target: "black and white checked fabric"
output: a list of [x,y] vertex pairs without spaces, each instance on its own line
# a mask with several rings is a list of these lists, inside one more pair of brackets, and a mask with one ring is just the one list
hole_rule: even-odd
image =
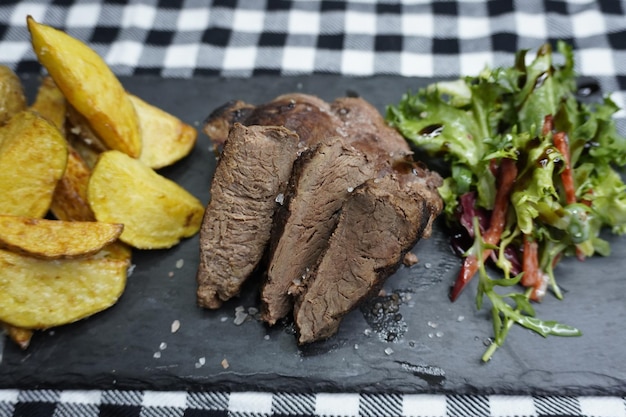
[[626,402],[624,398],[606,397],[543,397],[521,396],[449,396],[422,394],[408,395],[325,394],[283,394],[255,392],[229,393],[201,392],[197,393],[146,391],[34,391],[0,390],[0,416],[77,416],[96,417],[123,416],[127,417],[142,416],[271,417],[308,416],[331,417],[448,417],[529,417],[554,416],[619,417],[626,416]]
[[[486,66],[509,66],[517,50],[563,39],[575,46],[577,73],[597,79],[603,91],[609,92],[620,107],[626,107],[626,0],[469,0],[443,1],[413,0],[289,1],[267,0],[190,0],[184,1],[162,0],[44,0],[0,1],[0,63],[22,73],[41,72],[30,45],[25,23],[26,15],[61,29],[90,44],[118,75],[153,75],[188,78],[202,76],[250,77],[261,74],[291,75],[328,73],[349,76],[391,75],[429,77],[453,77],[475,74]],[[461,396],[420,394],[377,395],[353,393],[334,394],[326,393],[300,394],[249,392],[196,392],[24,390],[0,389],[0,416],[280,416],[553,416],[626,417],[626,397]]]

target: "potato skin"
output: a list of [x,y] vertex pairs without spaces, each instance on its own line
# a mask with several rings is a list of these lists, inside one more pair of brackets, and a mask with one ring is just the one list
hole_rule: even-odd
[[134,107],[119,80],[100,56],[87,45],[63,32],[49,26],[37,23],[32,17],[27,16],[27,25],[31,35],[32,46],[39,61],[47,70],[69,103],[88,119],[89,124],[110,149],[118,150],[136,158],[141,154],[142,141],[138,119]]
[[0,125],[6,123],[11,117],[27,108],[26,100],[22,84],[18,76],[7,66],[0,65]]

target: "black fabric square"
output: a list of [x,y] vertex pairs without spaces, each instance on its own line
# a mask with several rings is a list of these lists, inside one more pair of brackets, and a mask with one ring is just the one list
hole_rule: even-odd
[[282,0],[268,0],[266,4],[265,9],[268,11],[274,11],[289,10],[291,6],[291,2],[286,1]]
[[513,33],[497,33],[492,36],[492,48],[494,51],[511,52],[516,52],[518,49],[518,36]]
[[139,417],[141,412],[141,406],[134,405],[120,405],[106,404],[102,404],[100,407],[99,417]]
[[376,13],[380,15],[381,14],[394,14],[399,15],[402,13],[401,4],[397,3],[378,3],[376,6]]
[[37,73],[41,72],[42,66],[37,60],[23,60],[18,62],[14,71],[18,73]]
[[321,2],[320,9],[322,12],[337,11],[342,11],[346,10],[347,6],[347,3],[343,1],[336,1],[334,0],[330,1],[326,1],[326,0]]
[[600,9],[602,13],[607,14],[623,15],[624,13],[621,2],[612,0],[602,0],[596,2]]
[[569,13],[567,7],[567,3],[559,0],[560,1],[552,0],[545,0],[545,11],[559,14],[566,15]]
[[202,77],[203,76],[217,76],[221,75],[220,71],[217,69],[201,68],[197,68],[193,70],[193,75]]
[[281,75],[281,71],[280,69],[266,68],[255,68],[252,73],[252,76],[263,76],[267,75],[272,76]]
[[209,44],[219,46],[227,46],[229,42],[230,38],[230,31],[226,29],[218,28],[210,28],[205,30],[202,37],[202,43]]
[[458,54],[460,51],[458,39],[449,39],[433,38],[432,51],[435,54]]
[[190,409],[186,409],[183,415],[185,417],[228,417],[228,410],[212,410]]
[[513,0],[494,0],[487,2],[488,16],[499,16],[505,14],[510,13],[514,11],[514,7]]
[[375,41],[374,45],[375,51],[402,51],[403,41],[402,36],[398,35],[379,35],[375,37]]
[[617,32],[609,33],[607,37],[610,45],[612,49],[619,50],[626,50],[626,30]]
[[344,35],[340,34],[334,35],[319,35],[317,42],[317,48],[321,49],[338,50],[343,49],[344,43]]
[[237,7],[237,1],[229,0],[213,0],[212,5],[212,7],[224,7],[234,9],[238,8]]
[[287,34],[283,33],[269,32],[265,32],[260,35],[258,42],[258,46],[274,46],[281,47],[286,44]]
[[136,67],[134,71],[134,75],[152,75],[159,76],[161,73],[161,68],[153,67]]
[[158,6],[159,8],[172,9],[181,9],[183,6],[182,1],[178,0],[159,0],[158,2]]
[[110,44],[114,42],[117,38],[119,34],[120,28],[107,26],[108,27],[100,26],[96,26],[89,40],[90,43]]
[[33,417],[31,416],[44,417],[53,416],[54,412],[56,408],[56,403],[44,402],[34,402],[24,403],[18,402],[15,406],[12,417]]
[[174,32],[170,31],[156,30],[150,30],[146,38],[145,43],[152,45],[164,45],[166,46],[171,44],[174,36]]
[[620,90],[626,90],[626,75],[619,75],[615,78],[617,78],[617,82]]
[[[70,6],[74,4],[75,2],[75,0],[53,0],[51,4],[57,6]],[[16,1],[15,3],[20,3]],[[7,4],[4,2],[3,2],[3,3]]]
[[446,1],[444,2],[433,2],[432,6],[432,10],[435,15],[445,15],[458,16],[458,7],[456,2],[452,1]]

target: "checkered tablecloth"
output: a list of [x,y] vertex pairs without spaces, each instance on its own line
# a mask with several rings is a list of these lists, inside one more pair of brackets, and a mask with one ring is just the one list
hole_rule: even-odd
[[[150,0],[80,1],[62,0],[0,1],[0,62],[21,73],[42,71],[33,54],[25,24],[27,14],[89,43],[119,75],[154,75],[186,78],[200,76],[250,77],[261,74],[291,75],[324,73],[357,76],[396,75],[400,76],[447,77],[476,74],[485,66],[510,65],[515,51],[562,39],[574,45],[578,74],[595,78],[603,91],[611,91],[619,107],[626,105],[626,0],[468,0],[462,1],[392,0],[328,1],[226,0]],[[0,417],[17,416],[436,416],[626,416],[626,397],[569,397],[413,395],[391,395],[310,393],[300,394],[249,392],[193,392],[22,390],[0,389]]]

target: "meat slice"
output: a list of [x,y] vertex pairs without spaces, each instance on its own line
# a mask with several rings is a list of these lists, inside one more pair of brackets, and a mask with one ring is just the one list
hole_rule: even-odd
[[294,307],[294,318],[298,334],[298,343],[303,344],[328,338],[337,332],[342,318],[366,298],[378,292],[385,280],[398,269],[404,256],[416,243],[419,239],[430,235],[434,218],[441,212],[443,205],[436,189],[441,183],[441,178],[419,167],[415,167],[408,171],[390,173],[382,178],[369,180],[353,192],[343,205],[336,228],[317,264],[306,276],[299,291],[291,290],[299,294]]
[[299,138],[295,133],[282,127],[244,126],[235,122],[228,136],[211,185],[211,198],[206,210],[200,232],[200,262],[197,277],[197,299],[200,306],[208,308],[219,308],[223,302],[238,294],[243,283],[254,270],[261,259],[269,241],[274,214],[279,205],[276,201],[277,197],[284,192],[290,177],[293,165],[299,151]]
[[324,141],[301,155],[295,165],[287,195],[287,201],[285,208],[277,218],[266,278],[261,290],[262,319],[272,325],[291,312],[293,305],[292,295],[288,291],[294,282],[298,282],[314,264],[326,245],[336,222],[341,205],[353,189],[374,176],[379,168],[374,158],[359,151],[340,136]]
[[367,145],[370,149],[362,148],[363,151],[375,154],[386,154],[387,157],[399,156],[398,153],[406,154],[410,153],[410,149],[406,141],[398,131],[388,125],[376,107],[362,98],[358,97],[342,97],[334,100],[331,104],[331,111],[341,120],[340,134],[343,136],[359,142],[364,146]]
[[262,319],[272,325],[290,313],[293,307],[293,295],[288,289],[298,290],[296,285],[313,265],[326,246],[337,221],[339,209],[352,190],[366,181],[391,171],[396,160],[402,160],[411,152],[406,142],[397,131],[387,125],[377,109],[363,99],[357,98],[336,99],[329,107],[341,122],[339,130],[342,136],[325,141],[302,155],[296,163],[288,191],[286,208],[278,217],[265,281],[261,290]]
[[215,146],[222,146],[228,134],[228,130],[235,123],[240,123],[245,125],[282,126],[293,131],[298,134],[302,144],[306,146],[313,145],[321,140],[338,135],[338,129],[341,122],[331,110],[330,105],[316,96],[298,93],[292,93],[279,96],[269,102],[256,106],[238,100],[227,103],[216,110],[205,120],[203,130],[211,139]]

